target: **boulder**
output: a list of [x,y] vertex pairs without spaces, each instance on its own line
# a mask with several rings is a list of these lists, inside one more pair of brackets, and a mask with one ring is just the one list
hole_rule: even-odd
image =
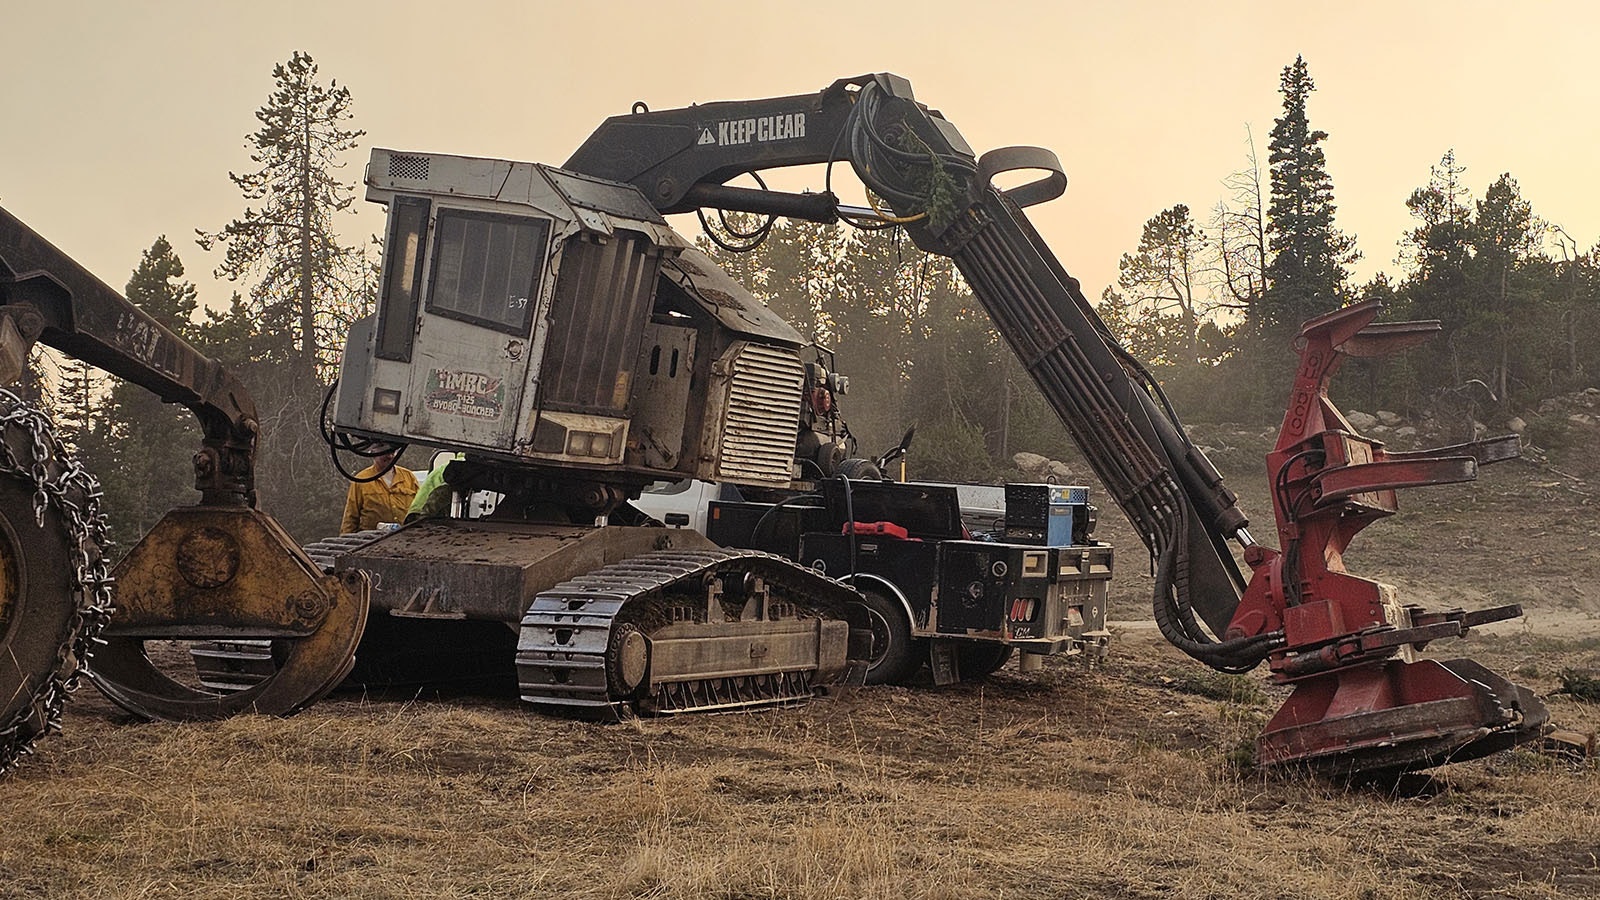
[[1375,414],[1381,424],[1390,427],[1395,427],[1401,424],[1402,418],[1399,414],[1386,410],[1378,410]]
[[1506,426],[1511,432],[1519,435],[1525,432],[1527,425],[1526,421],[1519,417],[1513,417],[1507,421]]
[[1042,455],[1028,452],[1019,452],[1013,455],[1013,463],[1025,477],[1037,479],[1044,482],[1060,484],[1072,482],[1072,472],[1069,466],[1060,461],[1050,459]]
[[1027,452],[1018,452],[1013,455],[1013,463],[1021,471],[1026,474],[1032,474],[1037,471],[1041,472],[1047,467],[1050,460],[1043,455]]
[[1378,423],[1378,419],[1370,414],[1358,411],[1348,411],[1344,413],[1345,418],[1354,429],[1358,432],[1363,432],[1369,429]]

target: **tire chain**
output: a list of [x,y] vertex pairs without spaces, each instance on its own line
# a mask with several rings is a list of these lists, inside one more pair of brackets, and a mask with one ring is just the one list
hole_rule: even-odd
[[14,477],[33,485],[33,510],[36,523],[43,529],[48,509],[58,510],[66,526],[69,549],[75,553],[72,590],[75,606],[68,640],[62,643],[55,668],[27,706],[10,721],[0,723],[0,777],[9,772],[21,757],[31,754],[39,737],[60,732],[65,700],[78,689],[90,655],[113,612],[112,581],[106,557],[111,544],[100,502],[102,495],[98,481],[62,444],[47,415],[0,388],[0,437],[9,437],[18,429],[28,436],[25,459],[9,441],[0,440],[0,477]]

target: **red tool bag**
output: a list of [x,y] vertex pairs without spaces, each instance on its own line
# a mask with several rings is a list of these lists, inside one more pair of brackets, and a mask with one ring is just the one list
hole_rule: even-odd
[[870,523],[858,522],[845,523],[841,533],[885,537],[898,540],[908,540],[908,529],[891,522],[879,521]]

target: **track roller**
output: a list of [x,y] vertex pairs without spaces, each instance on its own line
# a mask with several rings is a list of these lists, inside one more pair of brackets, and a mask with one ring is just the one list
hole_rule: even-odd
[[538,594],[523,620],[516,657],[521,698],[545,710],[608,719],[627,714],[667,714],[779,705],[810,699],[819,687],[839,682],[857,661],[849,659],[849,627],[844,611],[860,596],[847,586],[781,558],[756,551],[717,548],[649,553],[590,572]]

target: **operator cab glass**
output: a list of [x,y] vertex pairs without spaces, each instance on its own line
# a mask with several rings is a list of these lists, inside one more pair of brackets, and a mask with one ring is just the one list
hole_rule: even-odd
[[440,209],[437,221],[437,237],[428,307],[430,312],[525,337],[536,303],[539,280],[551,226],[547,219],[512,216],[463,210]]
[[375,354],[378,358],[406,362],[410,361],[421,279],[423,274],[423,244],[426,239],[430,202],[425,198],[397,196],[391,205],[389,237],[386,246],[386,269],[377,334]]

